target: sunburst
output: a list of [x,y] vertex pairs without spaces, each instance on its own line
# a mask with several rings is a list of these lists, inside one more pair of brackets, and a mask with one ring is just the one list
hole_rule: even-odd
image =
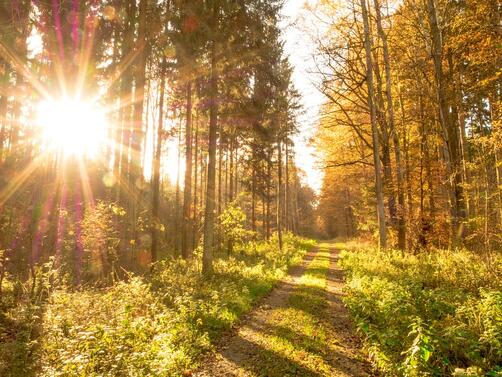
[[107,138],[109,126],[107,120],[105,111],[97,103],[89,102],[84,100],[69,98],[63,98],[61,99],[55,99],[45,100],[39,103],[37,111],[36,123],[40,130],[43,145],[50,150],[54,150],[62,152],[65,156],[72,155],[79,157],[96,157],[98,153],[107,143]]

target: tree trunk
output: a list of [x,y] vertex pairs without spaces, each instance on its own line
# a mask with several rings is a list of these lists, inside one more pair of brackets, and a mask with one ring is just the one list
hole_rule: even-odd
[[449,115],[449,106],[447,94],[446,81],[443,72],[442,62],[443,56],[443,44],[441,32],[438,24],[435,0],[427,0],[427,8],[432,40],[432,55],[434,66],[436,85],[436,94],[439,111],[440,124],[443,132],[443,138],[445,143],[447,172],[450,183],[451,213],[451,245],[456,246],[462,243],[463,224],[461,222],[465,216],[462,186],[462,173],[460,164],[458,128],[453,124]]
[[374,103],[376,111],[377,125],[380,124],[381,144],[381,159],[383,170],[383,184],[384,196],[387,195],[387,200],[390,220],[390,224],[394,227],[398,226],[395,192],[390,151],[391,145],[387,121],[385,115],[385,106],[383,96],[382,97],[383,87],[378,58],[376,51],[378,49],[374,49],[373,58],[373,69],[375,80],[376,90],[374,90]]
[[125,67],[121,75],[120,90],[120,94],[121,101],[119,115],[119,119],[120,127],[117,128],[116,140],[119,144],[116,153],[114,170],[117,182],[115,196],[118,203],[123,204],[125,201],[122,195],[122,186],[129,181],[128,173],[129,169],[129,148],[131,136],[129,128],[132,120],[132,108],[130,104],[134,102],[133,89],[133,74],[131,65],[129,64],[130,54],[134,47],[134,34],[136,15],[136,5],[135,1],[129,0],[126,4],[126,25],[123,31],[123,40],[121,52],[122,63]]
[[191,224],[191,197],[192,175],[192,85],[190,81],[186,85],[186,113],[185,136],[186,147],[185,160],[185,173],[183,199],[184,197],[183,206],[182,240],[182,257],[186,259],[190,258],[192,252],[190,244],[192,227]]
[[290,198],[289,175],[289,143],[286,139],[285,148],[285,192],[284,197],[285,199],[284,204],[284,208],[285,228],[287,232],[291,230],[290,217]]
[[165,72],[164,68],[165,64],[165,58],[162,63],[162,69],[160,87],[159,110],[159,114],[157,132],[157,141],[154,154],[153,161],[152,198],[152,215],[151,234],[152,238],[151,249],[151,262],[153,263],[157,261],[158,254],[159,234],[159,230],[161,222],[159,218],[160,194],[160,169],[162,148],[163,136],[164,105],[165,83]]
[[134,95],[133,120],[131,136],[129,146],[130,149],[129,182],[130,189],[132,194],[129,199],[130,216],[132,225],[132,234],[131,239],[135,239],[137,235],[137,220],[139,216],[142,195],[140,187],[144,181],[143,174],[141,157],[142,153],[142,141],[144,136],[143,129],[143,121],[145,90],[145,85],[146,69],[148,53],[147,30],[147,18],[148,0],[140,0],[138,10],[138,34],[136,43],[137,55],[136,61],[133,66],[134,84]]
[[269,240],[270,238],[271,233],[270,224],[270,219],[271,215],[270,210],[271,205],[270,201],[270,183],[272,178],[271,173],[271,150],[269,150],[268,153],[268,157],[266,162],[267,164],[267,175],[266,190],[265,194],[266,198],[266,216],[265,220],[266,224],[266,239]]
[[256,173],[255,152],[253,147],[252,154],[251,167],[252,171],[251,192],[252,193],[251,214],[251,220],[252,230],[254,234],[256,231]]
[[221,215],[222,211],[222,196],[223,174],[223,146],[222,133],[220,133],[218,141],[218,196],[218,201],[217,216]]
[[196,111],[195,128],[195,144],[194,167],[193,171],[194,179],[194,187],[193,194],[194,192],[193,204],[193,208],[194,214],[193,212],[192,240],[192,244],[195,249],[197,247],[198,239],[198,226],[197,228],[198,220],[198,185],[198,170],[199,138],[199,128],[198,115]]
[[203,273],[208,274],[213,272],[213,245],[214,239],[215,211],[215,189],[216,167],[216,151],[218,111],[217,98],[218,91],[217,74],[216,47],[216,33],[218,25],[218,6],[217,1],[214,1],[213,7],[212,24],[213,39],[211,45],[210,102],[209,136],[208,151],[209,159],[208,163],[207,184],[206,205],[205,212],[204,235],[203,256],[202,267]]
[[396,161],[397,185],[398,206],[396,216],[397,214],[398,240],[398,247],[403,251],[406,247],[406,230],[404,212],[404,206],[403,169],[401,159],[401,153],[399,139],[395,122],[395,116],[392,95],[392,83],[390,63],[387,38],[382,25],[380,4],[378,0],[374,0],[378,32],[382,42],[386,81],[385,86],[386,86],[385,90],[386,94],[389,129],[393,139],[394,152]]
[[366,0],[360,0],[364,27],[364,40],[366,59],[366,77],[368,89],[368,105],[370,110],[371,124],[372,130],[373,150],[375,177],[375,186],[377,201],[377,209],[379,228],[379,244],[381,248],[386,248],[387,244],[387,238],[383,197],[381,170],[381,165],[379,153],[379,145],[376,112],[374,101],[373,70],[371,50],[372,52],[372,42],[370,34],[368,15],[366,4]]
[[174,247],[179,251],[181,248],[181,239],[180,235],[182,234],[180,227],[181,209],[181,203],[180,198],[181,194],[180,185],[181,156],[181,146],[182,124],[182,117],[180,116],[178,131],[178,141],[177,145],[178,149],[177,162],[176,190],[175,195],[175,222]]
[[277,215],[277,228],[278,242],[279,248],[282,252],[283,247],[282,230],[282,183],[282,145],[280,137],[277,142],[278,158],[278,165],[277,170],[278,174],[277,193],[276,205]]
[[234,160],[235,134],[232,134],[230,141],[229,147],[230,149],[229,151],[230,155],[229,176],[229,189],[228,200],[230,204],[234,199]]

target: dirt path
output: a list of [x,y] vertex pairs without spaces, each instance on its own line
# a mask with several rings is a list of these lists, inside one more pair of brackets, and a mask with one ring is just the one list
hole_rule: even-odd
[[338,252],[331,244],[321,244],[317,249],[308,253],[304,259],[303,264],[292,269],[288,278],[263,299],[258,308],[244,317],[232,332],[223,337],[215,353],[208,356],[194,376],[204,377],[215,376],[371,376],[370,368],[363,358],[346,309],[341,300],[343,285],[343,275],[341,269],[337,266]]

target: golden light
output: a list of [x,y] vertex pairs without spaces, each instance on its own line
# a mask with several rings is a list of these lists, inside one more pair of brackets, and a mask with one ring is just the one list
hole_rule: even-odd
[[101,148],[106,144],[108,123],[107,123],[105,111],[97,104],[75,99],[65,98],[58,100],[47,100],[40,102],[37,111],[37,123],[39,127],[44,145],[48,148],[55,151],[60,151],[65,155],[96,157]]

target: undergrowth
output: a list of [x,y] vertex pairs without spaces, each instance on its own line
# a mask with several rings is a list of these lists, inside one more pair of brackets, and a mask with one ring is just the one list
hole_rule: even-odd
[[[276,241],[250,243],[232,256],[215,260],[215,273],[208,277],[201,274],[200,255],[188,262],[180,259],[170,259],[158,263],[149,277],[133,276],[106,289],[89,288],[81,290],[58,289],[47,294],[47,298],[34,315],[29,300],[3,307],[0,330],[3,343],[0,347],[0,376],[15,376],[37,375],[44,376],[165,376],[188,375],[195,366],[200,355],[211,348],[214,341],[223,331],[230,328],[244,311],[249,310],[254,301],[266,294],[279,279],[283,278],[289,266],[299,262],[306,250],[314,243],[287,234],[282,253],[278,250]],[[18,329],[7,329],[8,320],[20,322],[19,318],[24,318]]]
[[362,333],[373,361],[386,376],[502,376],[502,257],[482,258],[466,250],[450,251],[438,250],[417,255],[403,255],[399,252],[391,251],[384,252],[369,248],[342,252],[342,264],[347,273],[347,295],[345,300],[355,320],[358,330]]

